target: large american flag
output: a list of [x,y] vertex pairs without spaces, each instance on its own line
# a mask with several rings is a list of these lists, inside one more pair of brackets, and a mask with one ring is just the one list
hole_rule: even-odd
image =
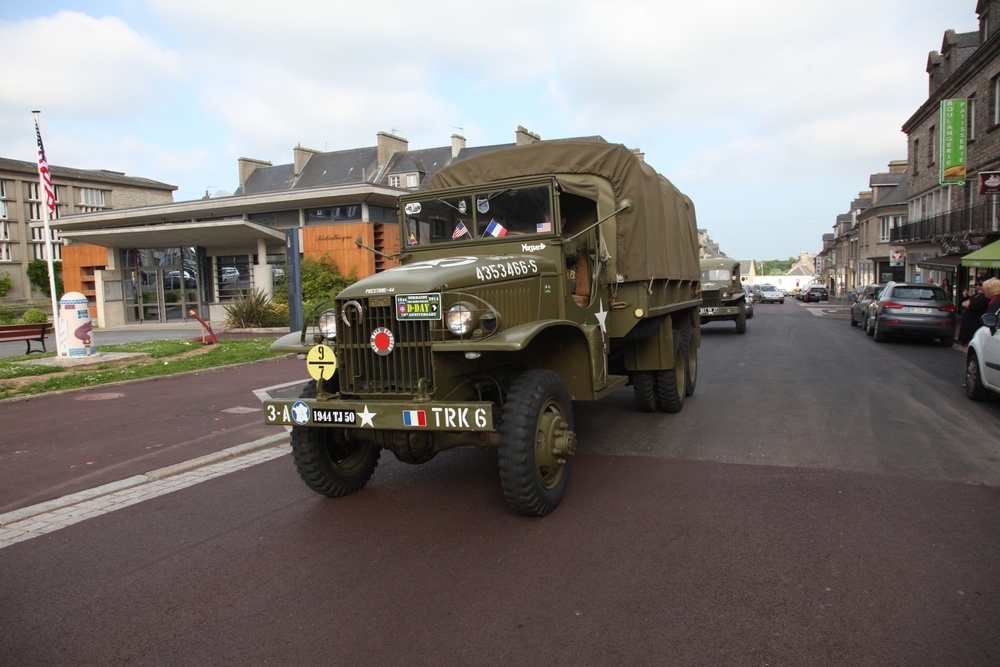
[[40,183],[44,193],[45,202],[48,210],[50,220],[55,218],[55,211],[56,211],[54,190],[49,169],[45,155],[43,144],[38,123],[36,117],[35,122],[36,135],[38,151],[38,170],[40,178]]

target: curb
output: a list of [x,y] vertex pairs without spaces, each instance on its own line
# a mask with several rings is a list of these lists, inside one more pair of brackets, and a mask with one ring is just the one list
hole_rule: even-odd
[[5,513],[0,515],[0,527],[8,525],[41,514],[68,507],[114,493],[171,477],[222,461],[239,457],[274,446],[288,438],[288,432],[284,431],[277,434],[225,449],[221,451],[103,485]]

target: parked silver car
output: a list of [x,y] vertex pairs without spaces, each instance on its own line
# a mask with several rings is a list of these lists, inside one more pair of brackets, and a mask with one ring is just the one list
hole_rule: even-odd
[[898,335],[937,339],[942,346],[951,347],[954,342],[956,327],[955,306],[940,286],[924,283],[903,283],[889,282],[869,305],[868,329],[877,342],[885,342],[889,336]]
[[766,284],[760,286],[760,301],[763,303],[771,303],[775,302],[783,304],[785,299],[785,293],[773,285]]
[[869,284],[862,289],[859,293],[854,296],[850,314],[850,320],[851,326],[856,326],[861,325],[864,330],[868,330],[867,322],[869,305],[885,285],[881,284]]

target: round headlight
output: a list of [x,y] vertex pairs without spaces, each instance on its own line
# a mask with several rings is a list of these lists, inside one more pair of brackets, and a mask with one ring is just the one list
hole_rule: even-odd
[[336,338],[336,312],[333,310],[327,310],[320,315],[319,322],[319,328],[323,334],[324,337],[331,340]]
[[451,332],[457,335],[464,335],[471,331],[473,324],[473,317],[471,309],[465,304],[460,303],[451,307],[446,315],[446,325]]

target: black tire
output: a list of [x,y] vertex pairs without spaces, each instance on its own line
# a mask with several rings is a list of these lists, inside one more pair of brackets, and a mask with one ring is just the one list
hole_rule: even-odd
[[955,340],[953,336],[943,337],[939,339],[939,343],[942,347],[951,348],[954,344]]
[[656,411],[657,407],[654,376],[654,372],[650,371],[636,371],[632,373],[632,380],[636,404],[640,411],[645,412],[652,412]]
[[543,517],[553,511],[562,499],[567,485],[575,444],[571,401],[561,377],[553,371],[542,369],[533,369],[520,374],[511,386],[500,423],[499,467],[502,487],[509,506],[520,514]]
[[880,329],[879,324],[879,320],[876,318],[874,325],[873,337],[875,342],[879,343],[883,343],[887,341],[887,336],[884,331]]
[[685,396],[691,396],[695,393],[697,381],[698,365],[697,349],[694,345],[694,337],[693,328],[689,325],[684,325],[680,329],[684,337],[685,373]]
[[780,299],[782,300],[779,300],[779,304],[784,304],[784,299]]
[[871,318],[866,315],[863,322],[863,328],[867,336],[872,336],[874,332],[871,325]]
[[967,397],[975,401],[983,401],[988,399],[989,395],[989,390],[983,386],[980,375],[977,355],[974,352],[970,352],[967,358],[965,385],[965,389]]
[[850,325],[853,327],[859,326],[857,321],[855,321],[853,310],[852,310],[850,314]]
[[747,330],[746,313],[745,302],[740,302],[738,307],[739,311],[736,317],[736,330],[737,334],[745,334]]
[[[318,493],[332,497],[341,497],[359,490],[364,487],[375,471],[382,450],[372,442],[352,442],[346,429],[302,426],[293,426],[291,434],[292,456],[299,475],[309,488]],[[316,384],[314,380],[308,384],[300,396],[302,398],[316,398]]]
[[656,403],[659,411],[669,413],[677,413],[682,410],[687,388],[686,376],[685,341],[684,334],[678,329],[674,329],[673,334],[674,368],[655,371],[655,381]]

